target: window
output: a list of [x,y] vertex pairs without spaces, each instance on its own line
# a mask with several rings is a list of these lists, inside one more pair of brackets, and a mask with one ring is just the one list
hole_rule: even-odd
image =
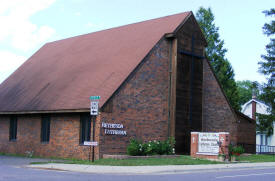
[[260,137],[260,145],[264,145],[264,135],[261,134]]
[[84,114],[80,116],[80,144],[83,144],[85,140],[86,141],[90,141],[91,135],[91,118],[89,114],[85,114],[84,116]]
[[16,140],[17,136],[17,117],[13,116],[10,118],[10,123],[9,136],[9,140],[14,141]]
[[49,142],[50,134],[50,116],[42,116],[41,125],[41,142]]
[[265,134],[261,134],[260,137],[260,145],[268,145],[268,138]]

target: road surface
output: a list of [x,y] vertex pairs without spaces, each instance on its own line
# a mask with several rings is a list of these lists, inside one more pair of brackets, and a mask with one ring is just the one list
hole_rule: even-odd
[[175,181],[275,181],[275,168],[263,168],[259,169],[255,168],[251,169],[232,169],[212,171],[209,172],[205,171],[195,171],[184,173],[162,174],[141,174],[137,175],[133,174],[126,175],[112,174],[90,174],[86,173],[74,172],[55,170],[49,170],[28,168],[24,166],[31,162],[44,161],[43,159],[30,159],[26,158],[14,157],[0,156],[0,181],[60,181],[64,180],[69,181],[131,181],[138,181],[142,180],[149,181],[166,181],[170,180]]

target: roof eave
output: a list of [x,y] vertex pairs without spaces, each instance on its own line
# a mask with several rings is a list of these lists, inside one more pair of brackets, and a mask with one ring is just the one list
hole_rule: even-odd
[[90,112],[90,109],[68,109],[64,110],[45,110],[29,111],[0,111],[0,115],[15,115],[32,114],[41,114],[58,113],[75,113]]
[[246,119],[250,122],[252,123],[256,123],[256,121],[255,120],[251,118],[239,111],[235,110],[235,113],[240,116]]

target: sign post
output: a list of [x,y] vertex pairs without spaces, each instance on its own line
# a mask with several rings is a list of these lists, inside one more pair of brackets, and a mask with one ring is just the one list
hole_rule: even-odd
[[[98,111],[99,106],[99,102],[100,96],[92,96],[90,97],[91,103],[91,111],[90,113],[92,117],[91,118],[92,124],[93,122],[92,137],[92,142],[90,142],[90,149],[92,146],[92,162],[94,162],[94,146],[97,146],[98,144],[99,143],[95,142],[95,126],[96,116],[98,115],[99,109]],[[90,160],[90,157],[89,158]]]
[[87,146],[89,146],[89,162],[91,159],[90,158],[91,156],[90,155],[92,147],[97,146],[98,146],[98,142],[94,141],[84,141],[84,145]]

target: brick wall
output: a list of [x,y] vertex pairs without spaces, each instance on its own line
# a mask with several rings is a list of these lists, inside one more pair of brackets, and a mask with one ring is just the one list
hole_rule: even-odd
[[255,153],[256,151],[256,125],[254,120],[250,120],[249,118],[246,118],[239,113],[237,114],[238,124],[237,143],[238,145],[242,145],[244,148],[246,153]]
[[[89,148],[85,146],[79,146],[80,122],[80,118],[79,114],[69,114],[63,115],[57,114],[55,115],[51,115],[50,136],[50,140],[49,143],[41,143],[40,139],[41,129],[41,116],[39,115],[35,116],[31,115],[18,116],[17,127],[17,141],[9,141],[9,117],[1,116],[0,119],[0,125],[1,129],[0,134],[0,152],[8,153],[21,154],[25,155],[26,151],[34,151],[34,155],[38,156],[49,157],[75,158],[82,159],[88,159],[88,154]],[[98,147],[95,151],[96,157],[98,157]],[[98,129],[95,130],[98,132]],[[98,137],[95,138],[98,140]]]
[[235,143],[237,142],[237,122],[235,116],[228,103],[212,71],[211,70],[210,66],[206,60],[204,60],[203,63],[203,123],[202,127],[204,132],[230,132],[232,142]]
[[127,136],[111,135],[105,135],[104,131],[101,127],[100,138],[100,148],[101,156],[104,154],[122,154],[126,153],[126,148],[131,138],[139,139],[144,141],[153,140],[162,140],[167,139],[168,135],[168,92],[169,78],[168,71],[169,65],[168,58],[169,54],[168,41],[164,39],[157,43],[151,52],[143,61],[139,67],[134,71],[123,85],[119,89],[104,107],[112,107],[111,112],[101,112],[101,121],[108,123],[116,123],[123,124],[125,128],[123,130],[127,130]]

